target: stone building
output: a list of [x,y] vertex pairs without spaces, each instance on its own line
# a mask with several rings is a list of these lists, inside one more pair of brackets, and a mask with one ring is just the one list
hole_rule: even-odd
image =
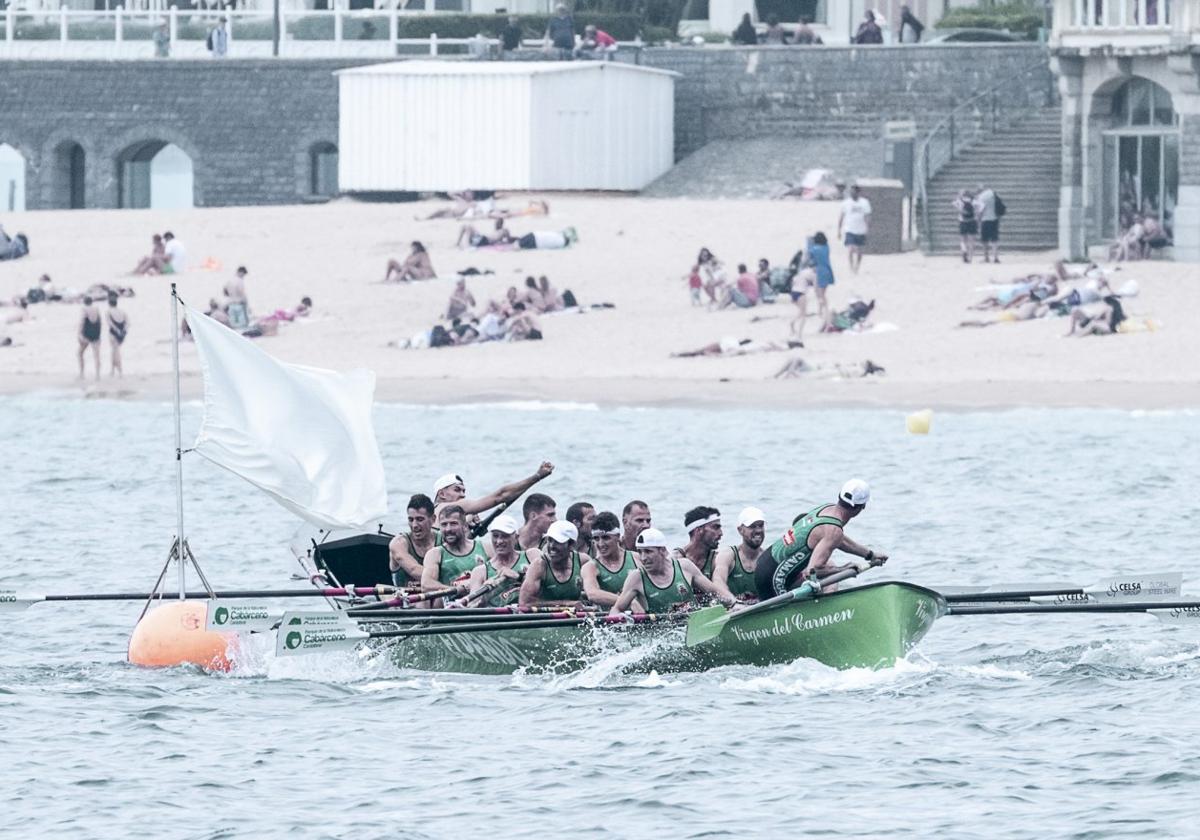
[[1162,251],[1180,261],[1200,262],[1200,0],[1056,0],[1054,29],[1051,44],[1054,68],[1059,80],[1063,114],[1063,175],[1059,212],[1060,250],[1072,257],[1085,257],[1090,248],[1112,242],[1141,215],[1162,223],[1174,243]]

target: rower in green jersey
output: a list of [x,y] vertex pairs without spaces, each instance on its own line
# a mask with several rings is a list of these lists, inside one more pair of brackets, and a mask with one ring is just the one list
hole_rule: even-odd
[[544,550],[528,549],[530,563],[520,590],[519,605],[523,608],[539,605],[563,606],[576,604],[583,599],[582,565],[591,559],[573,549],[579,533],[573,524],[565,521],[556,521],[547,530]]
[[490,557],[482,564],[476,566],[472,572],[469,584],[469,592],[475,592],[486,586],[494,584],[488,591],[474,599],[464,603],[464,606],[508,607],[515,604],[518,598],[520,582],[529,563],[527,552],[517,550],[518,525],[514,519],[507,515],[499,515],[491,522],[489,530],[492,548]]
[[614,513],[605,511],[596,515],[590,526],[594,554],[591,560],[582,566],[582,575],[585,597],[592,604],[607,608],[615,604],[628,574],[637,569],[636,552],[622,548],[620,522]]
[[765,535],[765,516],[759,508],[747,507],[739,514],[737,530],[742,538],[740,545],[723,547],[716,556],[712,581],[725,585],[738,599],[758,599],[755,577],[756,563],[761,553]]
[[665,536],[657,529],[649,528],[638,534],[637,541],[640,558],[640,567],[637,574],[629,574],[616,603],[610,610],[610,614],[618,614],[635,607],[642,612],[661,613],[668,612],[678,604],[692,604],[697,592],[709,595],[729,608],[737,603],[731,592],[723,585],[715,583],[704,576],[690,559],[669,555]]
[[[844,535],[844,526],[863,511],[870,497],[869,485],[861,479],[851,479],[843,485],[836,503],[820,505],[794,519],[792,527],[759,556],[755,571],[755,580],[759,598],[766,599],[789,591],[799,585],[802,579],[815,574],[818,578],[852,567],[861,572],[873,565],[882,565],[888,558],[887,554],[870,550]],[[852,561],[845,566],[830,566],[829,561],[833,552],[838,549],[863,559]]]
[[723,535],[719,510],[714,507],[701,505],[690,510],[685,514],[684,523],[690,538],[687,545],[675,551],[676,556],[690,560],[705,576],[711,579],[714,569],[714,562]]
[[486,559],[486,552],[482,541],[467,537],[466,515],[462,508],[455,505],[444,507],[439,516],[439,523],[442,536],[442,545],[431,548],[425,555],[421,579],[422,591],[427,592],[443,589],[465,574],[471,572],[477,564],[483,563]]
[[407,506],[409,532],[397,535],[389,542],[389,565],[395,586],[403,588],[412,585],[419,585],[422,577],[422,562],[425,555],[431,548],[442,545],[440,532],[433,527],[434,517],[434,503],[424,493],[411,496]]

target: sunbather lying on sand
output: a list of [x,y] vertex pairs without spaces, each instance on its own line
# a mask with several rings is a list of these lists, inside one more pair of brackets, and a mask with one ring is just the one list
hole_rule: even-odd
[[694,350],[671,353],[672,358],[686,358],[702,356],[739,356],[767,352],[785,351],[792,349],[803,348],[803,343],[796,341],[762,341],[751,339],[739,339],[732,337],[725,337],[719,341],[710,343]]

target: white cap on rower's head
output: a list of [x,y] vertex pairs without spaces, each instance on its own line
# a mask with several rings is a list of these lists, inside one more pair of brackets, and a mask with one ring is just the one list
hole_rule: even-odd
[[866,505],[870,498],[870,488],[866,481],[854,477],[844,483],[838,496],[839,501],[851,506],[858,507]]
[[489,531],[510,535],[516,534],[519,530],[518,525],[514,518],[505,514],[501,514],[494,519],[489,526]]
[[546,533],[547,537],[559,543],[566,543],[578,539],[578,531],[575,525],[565,520],[559,520],[551,524]]
[[668,547],[667,541],[664,534],[659,530],[655,528],[647,528],[639,533],[635,542],[638,549],[659,547],[664,548]]
[[446,488],[454,485],[463,483],[463,479],[457,473],[448,473],[438,478],[434,485],[434,495]]
[[765,522],[765,515],[759,508],[751,506],[743,509],[739,515],[737,522],[739,527],[747,527],[752,525],[757,522]]

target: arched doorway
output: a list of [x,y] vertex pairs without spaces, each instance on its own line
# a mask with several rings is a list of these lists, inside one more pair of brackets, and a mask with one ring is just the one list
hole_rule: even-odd
[[86,171],[86,155],[81,145],[73,141],[64,141],[54,149],[54,165],[52,175],[52,208],[79,209],[86,207],[85,175]]
[[327,142],[319,142],[309,148],[309,181],[308,186],[309,194],[313,196],[334,197],[338,194],[338,150],[335,144]]
[[1169,91],[1147,79],[1134,76],[1111,96],[1111,110],[1103,134],[1103,206],[1102,233],[1107,239],[1119,236],[1133,224],[1137,216],[1151,216],[1171,233],[1173,226],[1174,210],[1178,200],[1180,124]]
[[194,207],[194,181],[192,159],[176,145],[159,140],[150,140],[128,147],[118,158],[119,178],[119,206],[123,208],[177,209]]
[[20,212],[25,210],[25,194],[26,160],[23,154],[7,143],[0,143],[0,212]]

